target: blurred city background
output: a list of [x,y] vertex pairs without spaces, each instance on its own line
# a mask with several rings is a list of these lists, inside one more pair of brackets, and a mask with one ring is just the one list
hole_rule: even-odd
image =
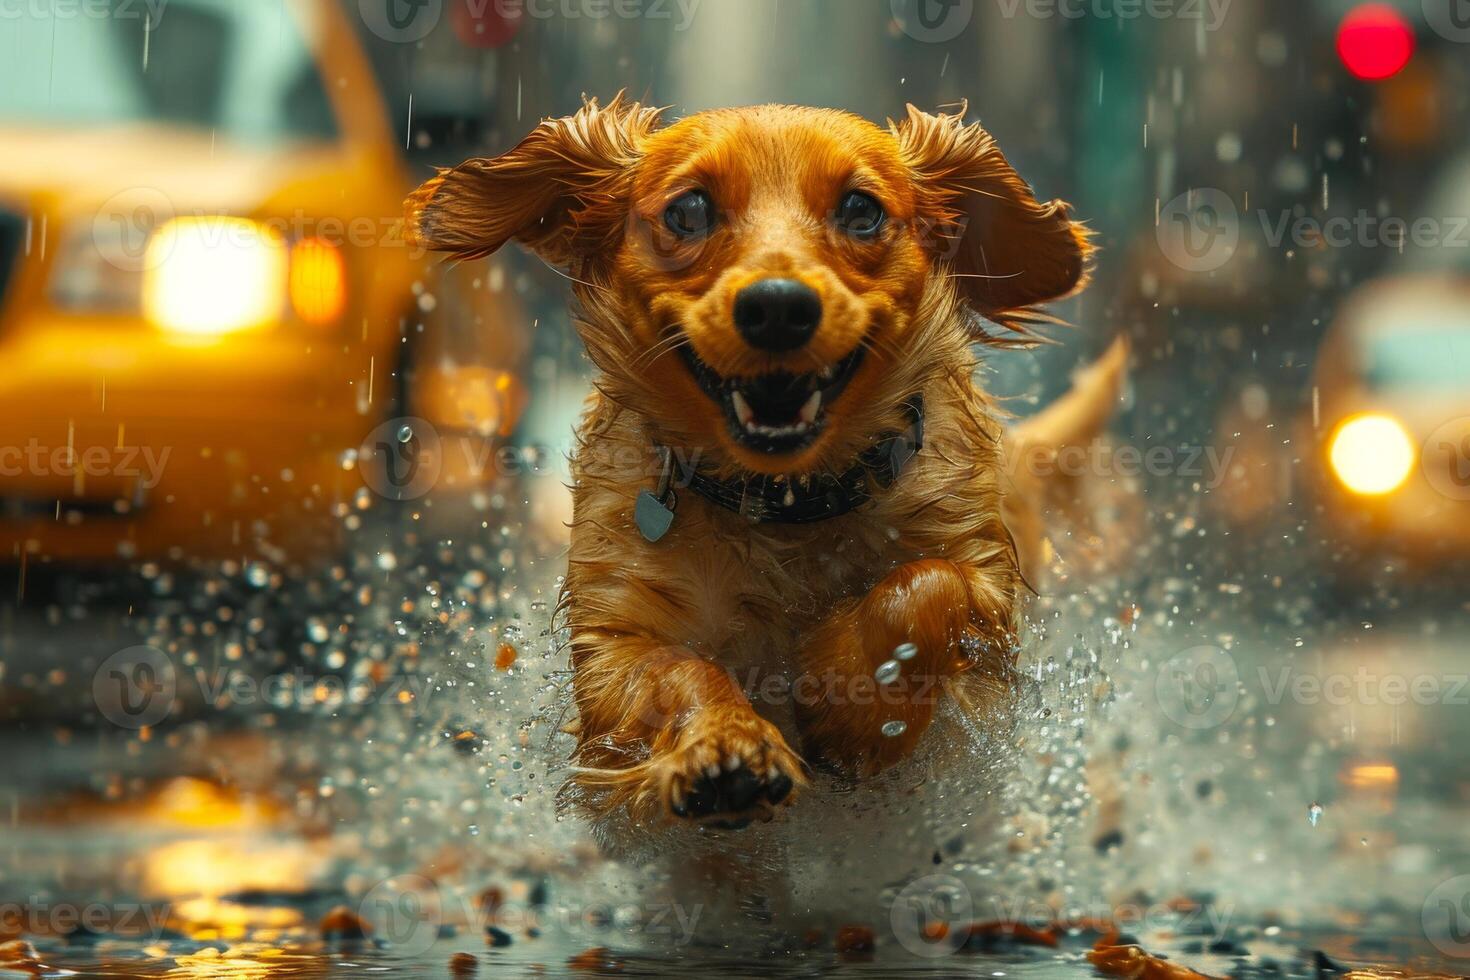
[[[1221,943],[1276,943],[1282,971],[1322,969],[1310,956],[1461,974],[1470,960],[1470,594],[1470,2],[1441,0],[0,0],[0,759],[0,941],[24,939],[43,963],[129,975],[318,975],[358,961],[416,976],[446,971],[456,949],[520,967],[636,945],[632,930],[583,889],[596,849],[555,812],[564,659],[552,618],[570,514],[566,457],[591,377],[570,321],[566,277],[512,248],[480,263],[444,264],[403,240],[401,199],[437,167],[508,150],[540,121],[621,91],[678,116],[712,107],[774,102],[840,107],[876,121],[966,103],[1042,197],[1069,199],[1100,245],[1093,286],[1058,309],[1050,346],[984,354],[983,383],[1018,417],[1047,404],[1119,335],[1132,344],[1126,398],[1106,439],[1080,463],[1098,488],[1094,523],[1055,528],[1035,661],[1071,671],[1069,638],[1108,674],[1081,707],[1055,687],[1078,726],[1055,756],[1080,759],[1083,802],[1058,809],[1015,887],[1054,908],[1125,902],[1233,908],[1237,929],[1205,941],[1208,972],[1255,975]],[[317,926],[328,908],[365,909],[383,891],[432,901],[433,933],[342,951]],[[447,910],[506,904],[561,909],[564,929],[485,929]],[[1090,971],[1009,950],[1006,971]],[[100,908],[98,929],[56,924],[63,905]],[[841,965],[828,942],[807,963]]]

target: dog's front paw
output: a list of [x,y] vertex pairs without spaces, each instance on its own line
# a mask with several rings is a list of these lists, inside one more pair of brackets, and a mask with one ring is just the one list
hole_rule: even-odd
[[976,624],[980,620],[963,570],[951,561],[927,558],[901,565],[873,587],[863,599],[838,609],[811,634],[802,652],[803,676],[798,683],[797,716],[804,750],[813,761],[851,775],[872,775],[911,755],[930,724],[950,678],[974,666],[965,640],[977,637]]
[[770,820],[775,807],[791,801],[794,792],[805,784],[802,764],[773,725],[752,713],[705,708],[685,728],[673,749],[658,764],[659,793],[669,815],[724,829],[741,829],[755,819]]

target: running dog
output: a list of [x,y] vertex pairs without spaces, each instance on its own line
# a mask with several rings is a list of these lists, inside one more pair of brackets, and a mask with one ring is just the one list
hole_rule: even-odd
[[[574,518],[562,610],[570,630],[578,745],[570,788],[584,807],[651,826],[685,821],[737,829],[795,802],[816,766],[862,777],[892,766],[915,750],[946,700],[975,715],[998,711],[1011,688],[1023,577],[1019,555],[1002,513],[1024,514],[1029,502],[1006,493],[1030,484],[1008,479],[1001,412],[976,382],[976,346],[1033,343],[1041,305],[1079,291],[1088,277],[1090,238],[1062,201],[1039,202],[981,126],[914,108],[884,128],[844,112],[783,105],[703,112],[663,127],[660,112],[620,97],[541,124],[514,149],[439,172],[407,201],[410,237],[462,260],[486,257],[513,239],[573,279],[579,330],[598,373],[574,457]],[[1082,429],[1107,416],[1121,361],[1098,377]]]

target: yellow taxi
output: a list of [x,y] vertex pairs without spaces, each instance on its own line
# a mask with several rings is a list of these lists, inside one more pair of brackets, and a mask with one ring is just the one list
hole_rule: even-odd
[[1344,303],[1321,344],[1313,382],[1313,407],[1301,427],[1314,451],[1313,464],[1305,469],[1325,523],[1323,536],[1349,564],[1378,562],[1385,555],[1403,558],[1410,568],[1432,567],[1470,554],[1470,279],[1446,273],[1384,278],[1360,288]]
[[352,452],[379,423],[400,414],[401,360],[422,308],[424,260],[401,239],[401,202],[409,185],[370,65],[343,10],[330,1],[47,0],[19,7],[0,32],[0,559],[7,562],[296,554],[330,544],[340,515],[365,484]]

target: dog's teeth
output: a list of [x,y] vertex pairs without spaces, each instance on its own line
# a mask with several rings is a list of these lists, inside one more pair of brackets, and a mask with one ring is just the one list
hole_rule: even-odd
[[725,768],[727,772],[733,772],[739,769],[743,763],[739,755],[732,754],[726,761]]
[[814,392],[800,411],[798,419],[785,425],[768,425],[758,421],[745,396],[739,392],[732,392],[731,398],[738,422],[749,435],[771,438],[781,438],[806,434],[814,425],[821,406],[821,397],[819,392]]
[[753,424],[754,413],[743,394],[737,390],[732,393],[732,402],[737,418],[741,424],[749,427]]
[[814,391],[800,410],[799,418],[802,423],[810,424],[815,422],[821,407],[822,397],[820,391]]
[[721,773],[721,766],[717,763],[712,763],[706,768],[705,775],[711,779],[717,779]]
[[829,365],[821,370],[820,376],[823,381],[830,381],[834,376],[835,378],[836,369],[835,365]]

